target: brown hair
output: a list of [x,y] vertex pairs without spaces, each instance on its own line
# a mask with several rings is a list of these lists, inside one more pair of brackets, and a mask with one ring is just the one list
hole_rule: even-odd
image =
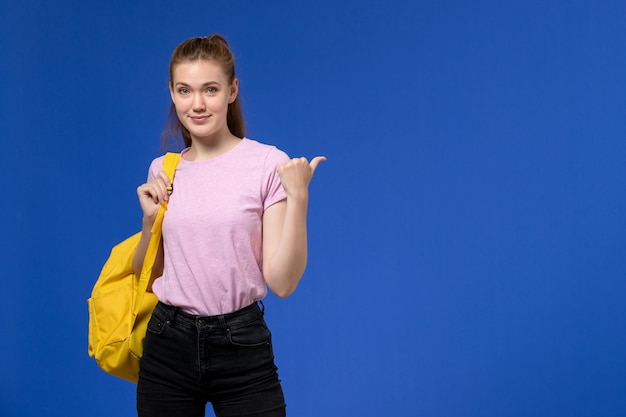
[[[233,55],[225,38],[217,33],[207,37],[199,37],[188,39],[177,46],[172,55],[169,67],[170,87],[172,82],[174,69],[179,63],[200,60],[211,60],[221,65],[231,84],[235,78],[235,64]],[[191,139],[190,132],[183,126],[178,118],[174,104],[172,102],[169,112],[161,137],[162,144],[164,148],[173,140],[180,146],[181,136],[185,147],[191,146]],[[239,138],[243,138],[245,134],[245,124],[238,95],[234,102],[228,105],[227,116],[227,125],[231,133]]]

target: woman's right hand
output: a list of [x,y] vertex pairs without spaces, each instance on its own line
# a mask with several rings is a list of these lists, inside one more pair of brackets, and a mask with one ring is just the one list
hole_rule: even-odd
[[144,217],[144,221],[154,222],[160,205],[168,199],[168,187],[171,187],[171,183],[167,175],[164,171],[160,171],[155,179],[141,185],[137,189],[137,193],[139,201]]

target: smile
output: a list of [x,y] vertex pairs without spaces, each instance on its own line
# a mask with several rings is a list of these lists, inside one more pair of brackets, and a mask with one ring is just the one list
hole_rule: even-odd
[[200,124],[204,122],[210,118],[210,115],[205,115],[207,116],[191,116],[190,119],[195,123]]

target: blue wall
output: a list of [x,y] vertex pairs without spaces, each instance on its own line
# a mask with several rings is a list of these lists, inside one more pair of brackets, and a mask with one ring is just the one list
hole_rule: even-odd
[[286,301],[270,296],[265,303],[291,416],[626,416],[626,263],[626,82],[626,5],[619,1],[411,1],[219,2],[111,1],[107,2],[8,0],[0,4],[0,117],[2,182],[0,324],[0,415],[5,416],[125,416],[134,414],[134,386],[103,373],[87,355],[87,297],[111,246],[141,226],[135,189],[145,178],[150,160],[159,154],[159,135],[169,103],[166,84],[169,55],[178,42],[192,36],[223,33],[235,50],[250,138],[277,145],[293,156],[325,154],[330,159],[318,169],[311,190],[309,267],[297,292]]

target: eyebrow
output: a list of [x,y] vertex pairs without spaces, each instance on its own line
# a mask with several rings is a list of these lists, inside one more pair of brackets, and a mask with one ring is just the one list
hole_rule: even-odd
[[[209,82],[203,83],[201,87],[206,87],[214,85],[220,86],[220,83],[216,81],[211,81]],[[178,86],[190,87],[190,85],[184,82],[177,82],[173,85]]]

